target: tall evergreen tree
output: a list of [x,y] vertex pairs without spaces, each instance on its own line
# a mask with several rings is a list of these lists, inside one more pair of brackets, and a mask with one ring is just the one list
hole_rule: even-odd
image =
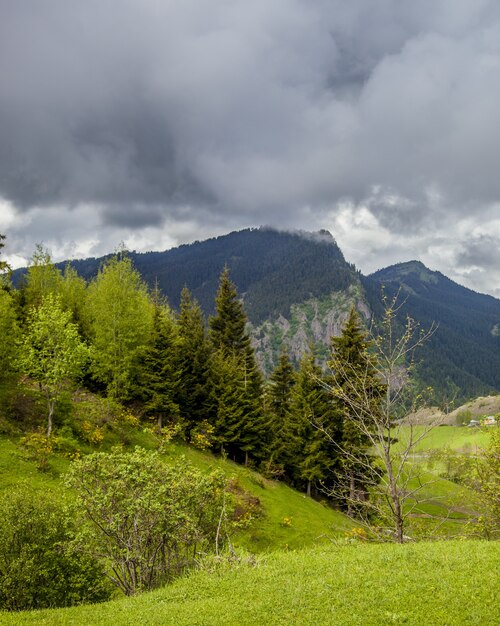
[[295,477],[297,484],[305,488],[308,495],[316,491],[319,484],[328,488],[334,482],[338,467],[339,454],[335,444],[340,442],[341,432],[342,413],[324,383],[324,376],[315,360],[313,352],[304,355],[300,361],[296,384],[292,392],[291,410],[295,420],[298,425],[297,430],[301,444],[300,452],[297,456],[296,471]]
[[370,352],[371,344],[357,312],[353,306],[340,336],[331,339],[332,356],[328,364],[332,373],[331,389],[342,411],[342,434],[341,445],[344,500],[349,514],[359,513],[362,509],[363,502],[367,500],[369,486],[377,479],[373,464],[374,460],[369,451],[371,444],[370,438],[359,424],[371,423],[366,417],[367,410],[373,414],[378,411],[384,394],[384,386],[378,378],[373,355]]
[[299,438],[298,425],[295,419],[295,414],[291,411],[292,394],[296,379],[294,370],[289,358],[288,353],[285,349],[281,351],[278,364],[270,377],[266,397],[266,403],[272,426],[269,459],[275,471],[282,471],[291,482],[294,476],[296,465],[300,454],[301,442]]
[[214,415],[210,413],[210,390],[211,380],[210,376],[211,348],[206,332],[203,313],[197,301],[192,298],[189,288],[185,287],[181,293],[180,311],[177,319],[178,329],[178,337],[176,366],[179,378],[177,389],[176,399],[182,419],[186,424],[188,437],[193,428],[201,424],[206,420],[214,421]]
[[[216,298],[216,315],[210,319],[210,339],[215,353],[213,379],[215,383],[212,391],[217,415],[216,422],[216,433],[221,446],[229,446],[234,457],[243,452],[246,464],[251,456],[258,457],[262,449],[262,441],[266,428],[266,424],[262,409],[262,377],[257,365],[249,335],[246,330],[247,318],[235,286],[229,278],[229,271],[226,266],[220,276],[219,288]],[[228,363],[235,370],[230,378],[221,374]],[[235,387],[236,381],[241,381],[241,393],[236,394],[224,387]],[[221,397],[230,398],[223,406],[220,401]],[[238,433],[237,441],[232,433]],[[239,427],[233,426],[238,421]]]
[[153,314],[151,335],[142,355],[139,359],[140,363],[139,380],[145,409],[148,416],[157,420],[158,430],[161,431],[165,421],[175,422],[179,417],[179,407],[175,400],[179,383],[179,373],[176,362],[178,338],[176,325],[174,317],[167,303],[161,299],[157,287],[153,293]]

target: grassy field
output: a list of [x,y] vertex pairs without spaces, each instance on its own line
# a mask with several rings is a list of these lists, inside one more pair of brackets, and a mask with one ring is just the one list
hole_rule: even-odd
[[296,552],[278,552],[260,559],[255,566],[246,565],[194,573],[168,587],[136,597],[97,605],[55,610],[0,615],[0,623],[7,625],[27,625],[31,624],[88,626],[155,625],[197,626],[224,625],[314,625],[371,626],[392,624],[446,626],[469,625],[486,626],[498,623],[498,578],[494,575],[500,556],[499,543],[452,541],[403,545],[379,544],[332,545]]
[[[172,460],[184,456],[199,468],[208,471],[216,467],[222,468],[236,496],[245,501],[250,497],[257,506],[249,512],[231,532],[231,539],[234,545],[245,548],[252,552],[263,552],[276,549],[296,549],[327,541],[331,538],[344,536],[355,524],[344,515],[278,482],[264,479],[258,474],[234,463],[181,445],[168,445],[165,457]],[[23,451],[17,443],[6,437],[0,437],[0,491],[14,489],[16,484],[25,483],[42,491],[49,489],[61,494],[65,491],[60,476],[68,469],[70,461],[57,455],[51,457],[49,472],[38,471],[34,462],[27,460]]]
[[[415,449],[415,452],[424,452],[445,447],[466,453],[475,453],[487,445],[489,438],[489,430],[487,427],[483,428],[471,428],[460,426],[437,426],[431,430],[418,444]],[[400,440],[399,449],[408,440],[410,433],[410,426],[401,426],[398,431],[398,437]],[[424,426],[417,425],[412,427],[414,438],[419,436],[425,430]]]

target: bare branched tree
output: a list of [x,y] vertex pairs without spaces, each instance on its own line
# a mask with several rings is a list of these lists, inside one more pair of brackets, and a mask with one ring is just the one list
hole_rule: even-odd
[[419,505],[418,493],[428,484],[421,478],[421,469],[416,461],[416,449],[421,441],[436,424],[432,423],[416,428],[411,424],[402,425],[399,418],[425,401],[425,393],[413,394],[412,373],[415,366],[415,352],[435,333],[436,325],[423,331],[415,320],[408,316],[404,324],[397,324],[402,305],[398,293],[390,299],[384,295],[384,315],[379,328],[364,334],[359,317],[353,308],[347,326],[359,324],[357,330],[363,338],[361,358],[355,358],[348,349],[339,349],[339,340],[332,340],[332,358],[329,364],[331,375],[326,386],[343,408],[344,432],[356,433],[361,446],[352,445],[353,435],[338,442],[330,437],[331,442],[343,459],[346,472],[344,486],[334,487],[330,494],[338,497],[340,491],[349,511],[367,523],[373,519],[398,542],[405,542],[405,530],[408,519]]

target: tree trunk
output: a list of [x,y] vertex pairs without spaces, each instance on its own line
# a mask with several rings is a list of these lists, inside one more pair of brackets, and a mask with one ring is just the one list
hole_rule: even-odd
[[248,465],[249,459],[248,451],[245,451],[245,467],[249,466]]
[[55,401],[53,400],[49,400],[48,405],[49,408],[48,415],[47,438],[50,438],[52,431],[53,419],[53,415],[55,407]]
[[352,516],[354,512],[354,506],[356,490],[355,489],[355,480],[354,473],[350,473],[349,478],[349,491],[348,504],[348,508],[347,515]]
[[311,497],[311,482],[309,479],[307,482],[307,486],[306,495],[309,497]]
[[157,429],[159,434],[161,434],[162,430],[162,414],[159,414],[158,416],[157,425]]

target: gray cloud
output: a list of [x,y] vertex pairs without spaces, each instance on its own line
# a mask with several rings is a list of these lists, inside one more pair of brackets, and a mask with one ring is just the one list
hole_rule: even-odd
[[[388,238],[386,248],[364,236],[363,254],[356,257],[356,236],[346,230],[344,241],[360,263],[371,250],[383,264],[391,244],[411,230],[417,252],[431,248],[428,232],[443,234],[473,215],[478,225],[491,219],[500,197],[500,123],[500,4],[494,0],[323,0],[185,1],[126,0],[118,5],[110,0],[31,0],[0,2],[0,194],[19,218],[0,225],[17,245],[40,239],[43,219],[61,223],[51,231],[55,244],[63,250],[68,240],[79,240],[87,230],[86,217],[91,209],[100,248],[120,233],[142,241],[151,227],[171,229],[171,244],[234,228],[265,223],[286,227],[334,227],[346,201],[365,207]],[[464,258],[449,254],[449,264],[466,262]],[[499,246],[499,231],[489,234]]]

